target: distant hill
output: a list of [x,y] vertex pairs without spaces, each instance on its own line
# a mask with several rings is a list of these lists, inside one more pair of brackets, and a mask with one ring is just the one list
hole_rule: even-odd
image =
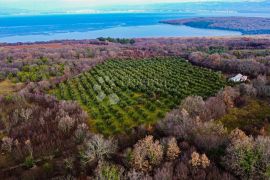
[[230,30],[239,31],[246,35],[259,34],[270,34],[270,18],[252,17],[201,17],[199,18],[192,18],[182,19],[172,20],[162,21],[162,23],[172,24],[177,25],[184,25],[197,28],[217,29],[226,30]]

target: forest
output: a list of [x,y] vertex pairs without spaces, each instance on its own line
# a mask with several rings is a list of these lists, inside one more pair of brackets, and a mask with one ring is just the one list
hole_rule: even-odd
[[200,28],[214,29],[227,30],[239,31],[243,34],[246,35],[265,34],[269,34],[270,32],[270,20],[269,18],[257,17],[205,17],[201,18],[191,18],[187,19],[171,20],[166,20],[161,22],[164,23],[178,25],[186,25],[191,27]]
[[[241,179],[270,179],[270,173],[270,66],[270,36],[242,36],[240,37],[178,38],[135,39],[128,43],[106,40],[71,40],[33,43],[1,44],[0,49],[0,173],[0,179],[107,179],[116,180],[125,179],[129,180],[146,179],[152,180],[179,179],[209,180],[222,179],[228,180]],[[229,79],[239,73],[248,77],[246,82],[231,82]]]

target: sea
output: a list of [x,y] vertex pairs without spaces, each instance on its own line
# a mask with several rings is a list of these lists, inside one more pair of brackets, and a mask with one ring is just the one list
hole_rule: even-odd
[[[100,37],[127,38],[174,37],[185,37],[228,36],[234,36],[241,35],[241,32],[233,31],[194,28],[186,26],[180,26],[164,24],[160,23],[160,21],[165,20],[196,17],[201,17],[201,14],[174,12],[176,13],[169,13],[164,12],[160,13],[113,13],[91,14],[64,14],[42,15],[32,15],[0,16],[0,42],[12,43],[21,42],[31,42],[56,40],[75,39],[79,40],[84,39],[94,39]],[[231,14],[225,14],[228,16]],[[211,14],[207,16],[212,16]]]

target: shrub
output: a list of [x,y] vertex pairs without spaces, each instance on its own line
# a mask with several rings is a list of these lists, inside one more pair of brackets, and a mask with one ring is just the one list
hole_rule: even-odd
[[270,177],[270,137],[264,137],[260,136],[256,138],[255,143],[255,147],[256,151],[258,151],[260,155],[260,161],[256,163],[258,163],[259,164],[255,167],[258,169],[257,177],[263,177],[267,179],[269,179]]
[[132,165],[135,169],[143,171],[148,171],[152,170],[154,166],[156,166],[160,164],[163,158],[163,149],[162,145],[160,145],[159,141],[155,141],[153,140],[153,136],[147,136],[143,139],[138,141],[134,146],[133,152],[132,155]]
[[253,87],[256,89],[257,93],[258,96],[263,97],[269,97],[270,95],[270,85],[269,87],[268,81],[266,76],[260,76],[262,75],[258,76],[255,80],[253,80],[252,84],[253,82]]
[[117,148],[117,143],[111,139],[106,139],[101,135],[94,135],[93,137],[86,142],[85,149],[82,153],[83,159],[83,163],[87,163],[92,161],[95,160],[101,160],[101,162],[104,158],[108,158],[111,154],[115,152]]
[[205,154],[202,154],[201,157],[201,164],[203,168],[207,168],[210,164],[210,160],[208,158]]
[[205,113],[205,102],[204,102],[202,97],[198,96],[190,96],[188,97],[182,101],[181,106],[180,104],[180,109],[184,109],[188,112],[192,119],[193,118],[194,118],[198,116],[200,117],[201,116],[204,111]]
[[52,163],[47,162],[42,165],[42,169],[47,173],[48,173],[48,174],[53,172],[54,168]]
[[118,180],[122,179],[123,175],[123,168],[122,168],[119,166],[112,164],[104,163],[100,163],[96,170],[96,179],[105,180]]
[[[86,118],[81,108],[75,103],[71,102],[57,101],[54,97],[46,95],[28,93],[23,93],[17,95],[8,101],[0,98],[0,107],[6,107],[4,108],[0,108],[1,120],[5,118],[4,129],[1,121],[0,123],[7,136],[14,139],[13,144],[12,156],[19,162],[23,162],[29,154],[31,148],[31,152],[35,157],[39,157],[51,155],[57,148],[60,153],[67,150],[76,151],[74,137],[74,133],[79,125],[86,121]],[[75,122],[69,132],[65,133],[65,129],[70,129],[62,126],[64,117],[70,117]],[[24,142],[28,139],[28,143]],[[60,130],[61,127],[64,131]]]
[[74,159],[71,157],[64,159],[64,166],[65,170],[70,171],[73,169],[74,169]]
[[253,151],[254,146],[252,138],[247,137],[245,140],[233,142],[226,150],[226,154],[225,159],[224,161],[227,168],[231,170],[237,175],[242,176],[240,177],[250,178],[255,172],[255,164],[259,157],[258,158],[258,153]]
[[232,143],[227,147],[226,151],[226,155],[224,158],[224,164],[226,168],[230,170],[235,174],[242,178],[253,179],[259,179],[263,177],[267,179],[269,169],[270,159],[270,137],[262,137],[260,136],[255,139],[251,137],[246,136],[243,132],[239,130],[235,130],[230,137]]
[[257,95],[257,90],[250,84],[240,84],[239,88],[240,90],[241,95],[245,95],[253,97]]
[[194,167],[200,166],[200,157],[199,153],[195,152],[193,152],[191,156],[190,164]]
[[58,126],[59,130],[60,130],[65,133],[68,134],[69,132],[73,127],[75,123],[75,122],[76,121],[69,116],[67,115],[63,117],[59,120]]
[[245,141],[248,137],[243,131],[237,128],[232,131],[231,132],[229,136],[230,141],[233,142],[241,141]]
[[85,140],[87,133],[88,129],[87,125],[83,123],[84,124],[80,124],[77,128],[74,133],[75,138],[77,143],[81,143]]
[[125,176],[126,179],[129,180],[152,180],[152,177],[147,174],[148,173],[144,174],[143,172],[139,172],[134,169],[133,169],[128,172],[127,173]]
[[174,138],[170,138],[167,144],[166,151],[166,157],[168,160],[172,160],[176,159],[179,155],[180,154],[180,150],[177,144],[177,142],[175,138],[173,137]]
[[209,122],[201,122],[196,124],[198,125],[194,128],[193,133],[193,138],[194,144],[200,148],[208,151],[210,150],[217,149],[221,146],[225,144],[226,144],[228,135],[226,127],[225,129],[222,124],[217,122],[211,121],[207,121]]
[[159,118],[164,118],[165,114],[163,111],[158,111],[157,116]]
[[26,140],[25,143],[26,150],[28,151],[29,155],[29,156],[33,157],[33,148],[30,140]]
[[205,102],[205,107],[207,114],[206,112],[205,117],[200,117],[203,118],[206,120],[216,119],[220,118],[226,114],[226,105],[221,97],[209,97]]
[[24,163],[25,167],[27,168],[31,168],[35,165],[35,161],[33,157],[33,156],[30,155],[26,157]]
[[206,155],[204,154],[200,155],[199,153],[195,152],[194,151],[191,155],[190,165],[191,163],[192,167],[197,168],[201,167],[205,169],[206,168],[209,166],[210,166],[210,161]]
[[3,151],[10,152],[12,151],[13,139],[9,137],[3,137],[2,140],[2,146],[1,147]]
[[234,102],[236,98],[240,96],[240,92],[238,88],[234,88],[227,86],[229,87],[226,87],[221,91],[217,94],[217,97],[221,98],[224,102],[226,105],[227,109],[235,107],[234,106]]
[[168,136],[173,136],[177,138],[178,139],[189,139],[191,135],[193,127],[195,126],[196,122],[196,121],[190,118],[188,113],[187,111],[183,109],[184,110],[174,110],[166,115],[166,117],[162,120],[158,122],[157,128],[163,133]]
[[165,162],[167,163],[163,163],[165,164],[155,170],[154,177],[153,179],[156,180],[168,180],[173,179],[173,173],[174,169],[173,167],[173,163],[171,163]]
[[187,166],[188,165],[183,162],[179,161],[176,165],[175,168],[174,179],[178,179],[185,180],[191,179],[188,177],[189,171],[189,170]]
[[196,52],[192,52],[189,56],[188,59],[192,61],[191,62],[195,63],[199,63],[205,59],[206,55],[207,54],[199,51]]

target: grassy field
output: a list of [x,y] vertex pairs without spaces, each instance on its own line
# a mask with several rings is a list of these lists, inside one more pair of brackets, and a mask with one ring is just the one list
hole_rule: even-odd
[[103,64],[97,66],[91,70],[60,84],[56,89],[51,92],[60,99],[69,100],[77,100],[88,112],[91,118],[91,123],[98,132],[108,135],[119,133],[128,133],[132,128],[142,124],[150,125],[154,123],[159,119],[164,117],[166,112],[179,105],[182,99],[190,95],[198,95],[203,97],[207,97],[214,94],[226,85],[226,81],[222,75],[207,69],[196,67],[181,59],[177,58],[158,58],[154,59],[134,60],[110,60]]

